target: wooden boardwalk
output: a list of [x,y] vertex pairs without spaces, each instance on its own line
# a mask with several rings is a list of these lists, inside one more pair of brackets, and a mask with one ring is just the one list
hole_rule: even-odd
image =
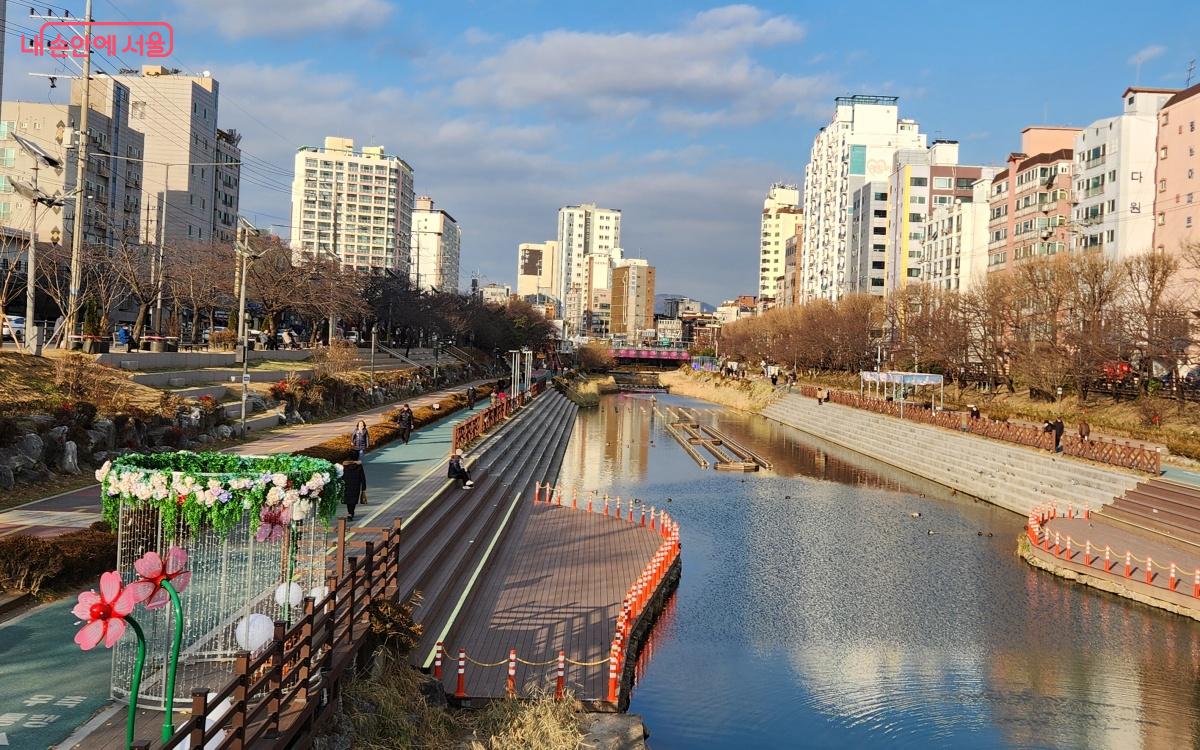
[[577,662],[600,662],[592,666],[567,665],[566,687],[582,700],[604,700],[607,690],[608,666],[607,657],[622,599],[662,542],[662,535],[599,512],[586,513],[586,501],[581,498],[581,508],[522,502],[508,542],[478,585],[478,592],[451,631],[446,647],[448,655],[442,675],[449,694],[455,690],[458,648],[465,648],[470,659],[484,663],[506,662],[502,666],[483,668],[469,662],[466,673],[466,694],[471,697],[499,697],[505,694],[509,650],[515,648],[519,659],[544,665],[518,664],[516,681],[518,692],[533,686],[553,689],[558,650],[564,650],[568,659]]

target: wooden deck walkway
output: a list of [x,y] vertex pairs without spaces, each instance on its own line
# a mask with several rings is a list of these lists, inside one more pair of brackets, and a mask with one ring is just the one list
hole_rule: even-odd
[[484,663],[506,662],[499,667],[483,668],[469,662],[466,671],[466,694],[471,697],[499,697],[505,694],[509,650],[515,647],[519,659],[542,665],[518,664],[516,680],[518,692],[532,686],[554,689],[558,650],[564,650],[568,659],[577,662],[600,662],[588,667],[567,664],[566,685],[581,700],[602,700],[606,697],[608,672],[607,657],[622,599],[662,542],[661,535],[627,522],[581,509],[523,502],[518,510],[509,540],[478,586],[478,592],[451,631],[446,646],[448,657],[442,673],[449,694],[455,690],[458,648],[465,648],[470,659]]

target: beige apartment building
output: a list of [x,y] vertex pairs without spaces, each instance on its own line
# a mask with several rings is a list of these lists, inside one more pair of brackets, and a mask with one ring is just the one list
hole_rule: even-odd
[[414,201],[412,168],[400,157],[386,154],[382,146],[364,147],[356,152],[352,138],[325,137],[324,147],[302,146],[295,156],[291,219],[291,245],[298,260],[320,257],[334,257],[346,268],[365,272],[386,270],[409,275]]
[[638,337],[641,332],[654,328],[655,277],[657,271],[644,259],[626,259],[621,261],[612,269],[612,282],[611,333],[615,336],[621,336],[631,339]]
[[1200,242],[1200,83],[1177,93],[1167,99],[1158,115],[1157,148],[1156,158],[1153,244],[1156,249],[1177,253],[1185,244]]
[[1006,168],[994,174],[989,201],[988,246],[988,272],[1008,270],[1027,258],[1052,255],[1069,248],[1071,231],[1073,146],[1080,129],[1071,127],[1037,126],[1022,130],[1022,150],[1009,155]]
[[[98,91],[110,82],[117,82],[129,91],[129,128],[144,135],[140,232],[143,242],[229,241],[236,226],[241,174],[240,138],[235,131],[218,131],[219,84],[207,71],[195,76],[159,65],[143,65],[140,70],[123,69],[113,76],[94,76],[90,95],[95,103]],[[77,79],[72,85],[72,102],[81,101],[82,82]],[[114,97],[101,97],[107,105]]]
[[413,237],[410,266],[410,278],[418,289],[428,291],[457,292],[459,285],[461,239],[461,230],[453,216],[446,211],[435,207],[433,199],[428,196],[420,196],[415,199],[412,219]]
[[803,225],[803,212],[800,206],[800,191],[796,185],[775,183],[770,188],[763,204],[761,223],[758,297],[777,300],[782,292],[780,280],[784,274],[786,258],[786,241],[796,234],[796,228]]
[[551,302],[558,306],[563,301],[556,297],[561,279],[561,269],[558,243],[554,239],[539,243],[522,243],[518,245],[517,295],[523,299],[532,298],[541,302]]

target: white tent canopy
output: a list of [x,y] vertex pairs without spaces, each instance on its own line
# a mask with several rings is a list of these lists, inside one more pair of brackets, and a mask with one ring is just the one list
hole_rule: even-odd
[[890,397],[899,402],[902,415],[904,406],[904,394],[910,387],[923,386],[939,386],[939,410],[944,404],[944,377],[940,374],[897,371],[860,371],[860,395],[864,394],[867,384],[870,384],[872,395]]

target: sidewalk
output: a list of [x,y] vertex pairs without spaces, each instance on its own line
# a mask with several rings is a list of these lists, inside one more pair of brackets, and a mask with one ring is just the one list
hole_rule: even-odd
[[[108,723],[123,723],[125,714],[108,697],[112,655],[102,647],[82,653],[72,641],[78,627],[70,611],[75,601],[71,598],[42,605],[0,625],[0,659],[6,679],[0,681],[0,746],[37,750],[61,743],[105,705],[117,708],[119,716],[104,712]],[[433,472],[444,472],[456,422],[489,405],[485,398],[473,409],[456,412],[453,416],[414,431],[408,445],[395,441],[368,453],[364,461],[368,479],[369,505],[359,508],[356,525],[368,525],[372,518],[400,506],[407,509],[418,501],[408,494]],[[276,434],[238,447],[236,452],[248,454],[295,449],[350,431],[356,419],[378,417],[395,406],[387,406],[319,424],[298,427],[285,435]],[[494,380],[465,384],[408,400],[413,406],[432,404],[449,393]],[[139,736],[160,717],[155,713],[153,721],[139,721]],[[40,528],[52,534],[64,527],[51,525]],[[64,686],[62,675],[70,673],[70,686]],[[82,512],[39,510],[44,514]],[[346,515],[344,506],[338,509],[338,518]],[[86,748],[86,741],[76,747]]]
[[[100,519],[99,485],[94,484],[87,487],[35,501],[0,512],[0,537],[24,532],[37,536],[53,536],[89,526]],[[370,424],[379,423],[385,413],[406,402],[415,408],[435,403],[450,394],[474,386],[495,382],[495,377],[470,382],[319,423],[280,428],[252,441],[227,449],[242,456],[296,451],[338,436],[349,434],[359,419],[365,419]]]

